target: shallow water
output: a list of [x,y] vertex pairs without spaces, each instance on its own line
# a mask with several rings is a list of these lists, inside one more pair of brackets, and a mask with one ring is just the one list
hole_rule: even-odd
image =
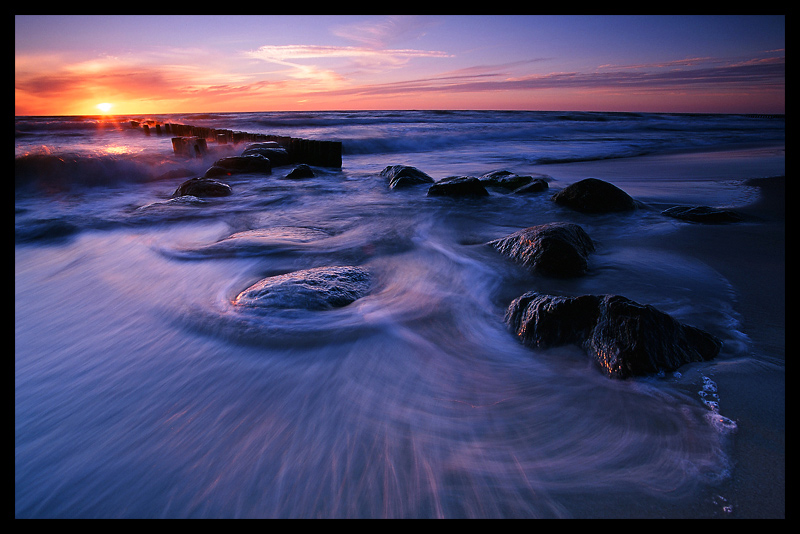
[[[548,173],[554,187],[573,181],[574,167],[525,165],[515,157],[517,140],[507,140],[503,150],[467,158],[457,142],[446,140],[447,151],[347,155],[342,170],[317,168],[317,178],[281,181],[292,167],[276,168],[271,176],[231,176],[232,197],[180,202],[168,199],[182,179],[152,180],[150,176],[173,166],[207,168],[209,161],[175,161],[160,139],[144,140],[121,128],[82,140],[90,153],[75,158],[80,169],[102,162],[95,178],[118,172],[101,187],[77,175],[70,185],[34,165],[17,191],[15,265],[15,511],[16,517],[715,517],[723,513],[714,489],[731,476],[730,448],[737,424],[725,417],[725,400],[712,391],[714,362],[686,366],[677,373],[625,381],[607,380],[576,346],[537,351],[520,345],[502,322],[509,301],[529,289],[558,294],[617,293],[661,309],[681,321],[707,330],[725,341],[719,361],[747,360],[753,351],[736,311],[736,291],[722,275],[696,259],[653,246],[682,225],[651,206],[628,214],[585,216],[556,207],[546,194],[523,196],[496,193],[482,200],[427,198],[424,187],[390,191],[379,170],[393,163],[413,164],[436,178],[516,166],[509,170]],[[326,311],[292,310],[267,315],[233,306],[232,298],[262,277],[329,265],[359,265],[373,273],[370,294],[345,307]],[[482,244],[522,228],[556,220],[580,223],[598,245],[586,277],[564,280],[533,276]],[[698,180],[687,174],[675,185],[661,179],[644,200],[657,203],[684,196],[688,182],[698,182],[708,203],[722,197],[734,204],[755,194],[740,183]],[[381,137],[399,127],[385,117],[362,117],[360,136]],[[132,139],[125,156],[107,156],[105,134]],[[325,133],[325,118],[311,117],[309,126],[286,120],[279,127]],[[638,194],[648,187],[627,175],[619,179]],[[258,231],[257,239],[225,239],[239,232]],[[413,115],[402,127],[427,132]]]

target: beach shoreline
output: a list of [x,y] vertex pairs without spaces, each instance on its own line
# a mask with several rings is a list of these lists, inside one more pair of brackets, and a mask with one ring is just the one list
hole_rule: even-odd
[[[675,204],[702,204],[730,208],[743,215],[745,221],[728,224],[708,224],[685,222],[667,240],[660,236],[651,236],[652,246],[699,260],[718,272],[727,279],[735,291],[741,331],[750,339],[749,357],[731,361],[719,360],[713,367],[713,378],[718,387],[721,413],[736,422],[738,427],[731,446],[732,477],[713,490],[720,509],[719,517],[764,519],[785,518],[785,146],[769,146],[652,156],[596,162],[581,162],[540,168],[555,175],[557,186],[590,176],[610,181],[637,199],[644,199],[647,209],[662,209]],[[707,195],[715,191],[722,195],[711,200]],[[725,506],[732,510],[729,515],[721,510]]]
[[[720,362],[715,367],[714,379],[717,383],[723,414],[737,422],[738,428],[733,441],[733,478],[720,490],[733,508],[732,517],[760,519],[785,517],[785,176],[746,180],[745,185],[758,187],[760,195],[755,203],[739,208],[740,212],[755,220],[737,225],[707,225],[691,224],[681,229],[670,245],[689,252],[723,274],[732,284],[738,295],[743,330],[751,340],[753,360],[744,362]],[[681,239],[691,233],[692,239]]]

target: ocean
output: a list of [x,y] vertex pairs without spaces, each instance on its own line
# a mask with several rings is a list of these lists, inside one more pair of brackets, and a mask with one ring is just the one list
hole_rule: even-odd
[[[785,174],[785,120],[784,116],[504,111],[346,111],[183,114],[127,117],[15,117],[15,518],[453,518],[742,517],[739,471],[743,421],[725,409],[738,393],[719,386],[720,370],[766,368],[783,382],[783,354],[759,344],[742,313],[742,285],[675,241],[687,238],[694,249],[706,246],[691,230],[702,225],[663,216],[670,205],[748,206],[757,202],[761,191],[747,180]],[[536,350],[519,344],[502,319],[512,299],[533,289],[557,295],[618,294],[654,307],[723,340],[719,357],[671,372],[625,380],[607,379],[577,345]],[[200,176],[219,158],[240,153],[245,145],[210,145],[203,157],[176,156],[169,135],[143,134],[130,120],[167,122],[342,143],[342,168],[313,167],[315,178],[285,180],[294,166],[274,167],[270,175],[238,174],[224,177],[234,194],[217,198],[170,197],[187,176]],[[372,273],[369,293],[341,309],[251,313],[232,304],[237,293],[265,277],[325,266],[360,266]],[[579,223],[598,245],[585,276],[565,279],[534,275],[484,244],[521,229],[554,221]],[[521,195],[495,190],[480,199],[427,197],[425,185],[391,190],[381,170],[397,164],[414,166],[437,180],[501,170],[546,177],[550,191]],[[586,177],[602,178],[632,195],[643,207],[627,213],[581,214],[550,201],[553,192]],[[760,229],[754,218],[717,228],[733,240],[742,228]]]

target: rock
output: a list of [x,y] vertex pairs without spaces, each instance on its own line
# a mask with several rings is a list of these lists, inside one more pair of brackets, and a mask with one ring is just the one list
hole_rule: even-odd
[[583,275],[588,269],[588,255],[595,250],[593,241],[579,224],[556,222],[526,228],[503,238],[491,241],[488,244],[515,261],[537,272],[548,276],[567,277]]
[[242,156],[231,156],[220,159],[214,162],[213,166],[207,170],[204,176],[209,177],[224,175],[231,175],[241,173],[254,173],[271,174],[272,163],[269,159],[261,155],[244,155]]
[[507,170],[499,170],[484,174],[479,179],[485,187],[495,187],[508,190],[515,190],[529,183],[533,180],[533,176],[520,176]]
[[218,197],[232,195],[231,187],[227,184],[211,178],[201,177],[196,177],[183,182],[176,190],[172,196],[177,197],[189,195],[196,197]]
[[396,165],[392,166],[388,166],[381,171],[381,175],[389,179],[389,189],[395,189],[426,183],[434,183],[434,179],[422,171],[414,167],[403,165]]
[[532,181],[512,191],[513,194],[525,194],[541,192],[545,191],[549,189],[549,185],[546,179],[542,178],[533,178]]
[[274,142],[265,142],[263,143],[257,143],[250,145],[242,152],[241,156],[259,155],[269,159],[273,167],[289,165],[290,161],[289,155],[286,149]]
[[558,204],[585,213],[601,213],[627,211],[635,209],[638,205],[628,194],[612,184],[595,178],[588,178],[570,185],[552,196],[552,200]]
[[293,179],[316,177],[313,171],[307,164],[300,164],[287,174],[286,178]]
[[322,267],[303,270],[266,278],[254,284],[240,293],[234,300],[233,304],[239,306],[274,309],[296,309],[323,310],[345,306],[366,295],[370,288],[370,276],[368,271],[359,267],[346,266],[342,267]]
[[675,206],[662,211],[662,214],[672,217],[693,222],[717,224],[722,223],[739,222],[743,220],[742,216],[733,210],[723,209],[706,206]]
[[575,297],[554,296],[528,292],[514,300],[506,311],[505,321],[524,345],[543,348],[567,344],[576,344],[585,349],[607,376],[614,378],[626,378],[676,370],[684,364],[711,360],[718,355],[722,343],[717,338],[698,328],[680,323],[670,316],[649,305],[642,305],[619,295],[586,295]]
[[477,197],[488,196],[489,194],[478,178],[467,176],[452,176],[436,182],[428,189],[427,196],[471,197]]

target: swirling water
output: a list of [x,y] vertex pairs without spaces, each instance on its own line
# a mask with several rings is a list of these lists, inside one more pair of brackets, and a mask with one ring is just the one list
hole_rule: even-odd
[[[720,359],[746,358],[749,340],[740,330],[731,283],[706,264],[653,245],[681,224],[649,208],[626,214],[587,216],[565,211],[541,195],[492,194],[481,200],[425,197],[425,187],[390,191],[379,170],[394,163],[412,164],[436,178],[501,169],[549,174],[554,188],[576,178],[555,163],[666,154],[735,145],[780,144],[784,121],[733,116],[477,112],[334,112],[189,115],[169,118],[177,122],[311,138],[344,140],[343,169],[316,168],[314,179],[282,180],[292,167],[274,168],[272,176],[229,176],[234,195],[218,199],[169,199],[182,178],[155,178],[176,167],[202,173],[222,151],[193,161],[174,157],[169,140],[92,118],[17,118],[15,228],[15,513],[16,517],[592,517],[711,515],[718,508],[703,497],[732,471],[728,451],[736,423],[724,417],[724,398],[713,397],[713,364],[687,366],[674,374],[624,381],[605,379],[577,346],[537,351],[520,345],[501,321],[509,300],[530,289],[562,294],[619,293],[712,332],[725,342]],[[237,293],[265,276],[328,265],[359,265],[373,273],[370,294],[342,308],[267,314],[239,310],[230,303]],[[556,220],[577,221],[599,245],[587,277],[556,280],[533,276],[481,244],[523,228]],[[755,192],[729,180],[693,180],[695,195],[733,204],[749,200]],[[685,196],[685,185],[642,180],[622,182],[649,201]],[[252,239],[225,239],[242,231]]]

